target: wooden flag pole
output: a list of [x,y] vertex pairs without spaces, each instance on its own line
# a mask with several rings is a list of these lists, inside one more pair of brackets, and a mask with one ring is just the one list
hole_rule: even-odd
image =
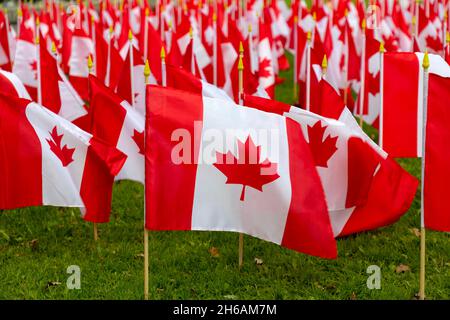
[[379,127],[379,140],[378,145],[379,143],[380,148],[383,148],[383,139],[384,117],[384,100],[383,102],[384,96],[384,53],[385,51],[383,42],[380,42],[379,53],[380,51],[380,77],[379,81],[380,91],[380,106]]
[[311,55],[312,33],[308,30],[307,37],[307,46],[306,51],[307,49],[306,64],[306,99],[305,108],[308,112],[310,109],[310,101],[311,91],[310,93],[311,87]]
[[130,74],[131,94],[131,105],[133,108],[135,104],[134,101],[134,80],[133,73],[134,63],[133,44],[133,35],[131,29],[130,29],[128,34],[129,44],[130,65]]
[[214,34],[213,43],[213,83],[216,87],[218,84],[218,54],[217,25],[217,15],[215,11],[213,14],[213,30]]
[[[98,241],[98,225],[94,221],[93,226],[94,240],[97,241]],[[92,73],[93,67],[93,63],[91,55],[89,55],[88,58],[88,69],[90,76]],[[89,80],[88,83],[88,91],[90,90],[89,85]]]
[[[239,53],[240,53],[239,58],[238,68],[239,80],[239,104],[243,106],[244,89],[244,85],[243,72],[244,68],[243,61],[243,54],[244,50],[243,47],[242,42],[240,42]],[[239,269],[241,269],[243,265],[243,261],[244,241],[243,235],[241,232],[239,235],[239,257],[238,261]]]
[[40,48],[40,22],[39,17],[36,17],[36,37],[35,41],[36,47],[37,67],[37,96],[38,104],[42,106],[42,98],[41,69]]
[[191,56],[191,73],[194,75],[196,75],[195,60],[194,48],[193,37],[193,31],[192,26],[189,31],[189,35],[191,44],[192,45]]
[[349,48],[348,29],[347,31],[348,25],[348,9],[346,9],[345,12],[345,34],[344,38],[345,44],[345,49],[344,76],[344,92],[343,97],[344,103],[347,107],[348,98],[348,94],[349,84],[348,76],[349,72],[348,73],[349,65]]
[[365,70],[366,48],[366,33],[365,35],[366,27],[366,21],[367,20],[363,19],[361,24],[362,32],[362,44],[361,65],[361,86],[360,90],[359,109],[359,113],[360,119],[359,123],[361,128],[363,127],[363,116],[364,104],[365,82]]
[[96,75],[97,75],[97,63],[96,46],[97,46],[96,39],[96,32],[95,19],[93,15],[91,17],[91,30],[93,46],[93,60],[95,63],[93,66],[93,74]]
[[293,42],[294,40],[294,58],[293,56],[294,61],[293,80],[293,100],[296,101],[298,94],[298,76],[297,72],[298,68],[298,63],[297,58],[298,52],[298,17],[296,14],[294,17],[294,26],[293,30],[294,36]]
[[421,223],[420,246],[420,268],[419,291],[419,299],[424,301],[425,297],[425,275],[426,253],[426,240],[425,235],[424,212],[424,182],[425,160],[426,133],[427,113],[428,89],[428,71],[430,64],[427,50],[424,56],[422,65],[423,69],[423,112],[422,119],[423,117],[422,134],[422,157],[421,180]]
[[[148,244],[149,236],[148,231],[145,226],[146,213],[145,202],[144,200],[144,299],[147,300],[149,299],[149,251]],[[146,60],[144,71],[145,83],[147,86],[149,83],[149,78],[151,73],[149,65],[148,60]],[[144,185],[144,196],[145,194],[145,183]],[[144,136],[144,141],[145,139],[145,134]]]
[[143,53],[144,57],[144,61],[147,61],[148,57],[148,36],[149,28],[148,23],[149,14],[150,16],[149,8],[147,8],[145,9],[144,28],[144,51]]

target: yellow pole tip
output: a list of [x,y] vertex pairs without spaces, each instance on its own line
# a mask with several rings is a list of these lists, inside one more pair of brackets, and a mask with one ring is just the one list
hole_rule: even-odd
[[415,25],[416,23],[416,16],[412,16],[412,24]]
[[22,17],[23,15],[21,8],[18,8],[17,13],[19,17]]
[[52,41],[52,43],[51,50],[54,55],[56,52],[56,47],[55,42]]
[[424,56],[422,65],[425,70],[427,70],[429,68],[430,64],[428,52],[428,50],[426,50]]
[[193,37],[193,29],[191,26],[189,30],[189,35],[192,40]]
[[385,52],[384,43],[382,40],[380,43],[379,50],[379,52],[384,53]]
[[361,27],[364,31],[366,28],[366,20],[367,19],[363,18],[361,23]]
[[327,63],[327,58],[326,53],[323,57],[322,64],[322,69],[327,69],[328,61]]
[[446,33],[446,43],[449,44],[450,42],[450,33],[448,30]]
[[317,14],[314,10],[313,15],[313,20],[316,21],[317,19]]
[[88,55],[88,62],[87,60],[88,65],[88,69],[91,70],[93,65],[93,63],[91,55]]
[[347,8],[346,7],[344,14],[345,17],[347,17],[349,12]]
[[130,41],[132,41],[133,37],[133,35],[131,30],[130,28],[128,35],[129,42]]
[[238,66],[238,70],[240,70],[240,71],[244,70],[243,60],[242,56],[240,56]]
[[217,15],[214,11],[212,18],[215,23],[217,20]]
[[148,6],[145,10],[145,15],[147,18],[150,14],[150,12]]
[[312,37],[311,31],[308,31],[307,34],[307,40],[310,41]]
[[252,33],[252,24],[249,24],[248,27],[248,32],[251,33]]
[[144,70],[144,75],[147,79],[150,76],[151,72],[150,67],[148,61],[149,60],[146,60]]
[[242,41],[240,41],[239,46],[239,53],[241,53],[241,55],[244,51],[244,49]]
[[113,28],[112,24],[109,28],[109,30],[110,36],[113,32]]
[[298,22],[298,17],[296,14],[294,17],[294,23],[297,24]]
[[166,55],[165,49],[163,45],[161,48],[161,50],[160,55],[161,59],[165,59]]
[[40,23],[40,20],[38,16],[36,18],[36,27],[39,27]]

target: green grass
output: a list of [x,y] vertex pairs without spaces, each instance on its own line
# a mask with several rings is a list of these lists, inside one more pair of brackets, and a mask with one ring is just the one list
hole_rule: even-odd
[[[419,239],[411,230],[419,226],[420,197],[418,193],[408,213],[396,224],[370,232],[354,235],[338,240],[339,259],[331,261],[307,256],[252,237],[245,236],[244,265],[242,271],[238,271],[238,235],[234,233],[194,232],[150,232],[150,294],[152,299],[397,299],[413,299],[418,290],[419,268]],[[0,213],[0,299],[143,299],[143,187],[137,183],[122,182],[115,185],[112,220],[110,224],[100,226],[100,241],[94,242],[92,225],[81,220],[76,209],[44,207],[17,210]],[[450,235],[428,231],[427,236],[427,284],[426,291],[428,299],[450,299]],[[368,266],[374,264],[381,267],[382,278],[380,290],[369,290],[366,286]],[[67,290],[66,283],[68,276],[66,270],[69,265],[79,265],[81,269],[81,290]],[[277,99],[292,103],[292,74],[288,72],[281,74],[287,81],[277,89]],[[400,160],[401,165],[415,176],[420,177],[420,161],[416,159]],[[395,269],[401,264],[409,266],[410,271],[396,274]],[[219,257],[213,257],[209,251],[213,246],[219,250]],[[256,257],[263,260],[263,265],[256,265],[254,261]],[[53,286],[48,283],[61,282]],[[37,244],[31,244],[37,238]]]

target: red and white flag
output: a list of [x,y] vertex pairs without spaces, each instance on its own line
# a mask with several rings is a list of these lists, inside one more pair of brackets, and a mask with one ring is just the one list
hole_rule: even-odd
[[[380,123],[380,146],[393,157],[422,157],[422,132],[423,122],[422,118],[423,110],[423,73],[422,64],[424,53],[386,53],[384,56],[384,63],[383,68],[384,72],[383,83],[382,120]],[[428,73],[450,78],[450,67],[440,56],[429,54],[430,66]]]
[[450,86],[450,77],[445,78],[434,74],[429,74],[426,133],[425,139],[426,139],[424,178],[423,210],[423,222],[425,227],[434,230],[446,232],[450,232],[450,212],[447,201],[448,191],[448,182],[450,179],[450,171],[449,167],[450,159],[450,151],[448,147],[448,142],[450,138],[450,132],[448,122],[449,116]]
[[334,105],[327,108],[327,115],[336,119],[326,118],[310,112],[278,102],[254,97],[246,97],[244,104],[264,111],[277,113],[293,119],[302,126],[303,132],[313,153],[317,169],[324,188],[331,222],[336,237],[369,230],[388,225],[398,220],[408,209],[414,198],[418,184],[417,180],[406,172],[370,139],[360,128],[351,113],[343,104],[337,93],[331,85],[323,86],[327,82],[322,81],[322,88],[319,101],[325,101]]
[[305,253],[327,258],[335,258],[337,254],[322,187],[314,165],[314,161],[298,124],[281,116],[247,108],[240,108],[233,102],[205,97],[168,88],[149,86],[147,92],[146,155],[146,228],[150,230],[201,230],[242,232]]
[[71,51],[69,61],[68,63],[69,67],[69,79],[73,86],[77,91],[82,98],[82,99],[87,100],[88,96],[88,77],[89,73],[88,62],[88,58],[90,55],[93,56],[94,50],[92,39],[81,29],[75,29],[71,39]]
[[92,75],[89,77],[90,89],[90,112],[92,115],[91,127],[90,132],[96,137],[115,147],[126,154],[127,158],[121,170],[117,175],[116,180],[121,180],[126,179],[144,183],[144,130],[145,120],[144,115],[139,112],[136,107],[132,107],[129,103],[121,98],[110,89],[103,85],[99,79]]
[[44,106],[60,116],[72,122],[81,117],[87,114],[84,104],[81,98],[68,80],[58,64],[57,57],[51,54],[44,42],[40,47],[40,60],[41,66],[40,71],[41,75],[39,79],[41,80],[42,104]]
[[93,222],[106,222],[111,208],[112,186],[114,176],[119,172],[126,158],[124,154],[114,148],[110,147],[49,110],[31,101],[10,96],[0,95],[0,116],[2,120],[0,126],[0,135],[7,138],[1,140],[1,149],[5,151],[0,158],[0,172],[4,182],[0,188],[0,209],[10,209],[31,206],[47,205],[69,207],[82,207],[86,208],[84,219]]
[[37,63],[37,50],[35,44],[34,32],[35,28],[34,21],[31,17],[27,19],[24,19],[20,25],[20,30],[17,41],[15,56],[13,68],[13,72],[22,82],[25,86],[33,100],[37,100],[37,88],[38,84]]
[[6,71],[0,70],[0,91],[2,94],[15,96],[16,97],[23,98],[31,100],[30,96],[23,84],[18,77],[14,74]]

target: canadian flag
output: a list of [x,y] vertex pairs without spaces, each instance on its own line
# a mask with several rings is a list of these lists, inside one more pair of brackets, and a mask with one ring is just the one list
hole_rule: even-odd
[[[145,80],[144,71],[145,65],[139,51],[133,46],[132,48],[133,55],[132,57],[129,43],[126,47],[129,52],[123,65],[122,70],[121,77],[118,83],[117,94],[131,105],[143,116],[145,115]],[[151,74],[149,79],[149,83],[156,84],[156,81],[153,75]],[[133,67],[131,68],[131,63]]]
[[264,89],[273,100],[275,92],[275,78],[274,65],[272,51],[271,47],[270,30],[268,26],[260,22],[260,39],[258,44],[259,66],[258,71],[259,69],[259,85]]
[[233,101],[233,99],[223,90],[207,82],[196,77],[181,67],[179,67],[169,64],[166,65],[167,81],[167,86],[172,88],[186,91],[207,97],[213,98],[217,98],[225,100]]
[[12,68],[11,54],[10,45],[10,35],[9,28],[10,28],[8,20],[5,13],[0,10],[0,68],[5,70],[11,72]]
[[14,63],[13,68],[13,72],[23,83],[33,99],[33,100],[37,100],[37,88],[38,84],[37,77],[37,50],[35,45],[34,32],[35,27],[32,17],[25,19],[21,22],[19,35],[17,41]]
[[0,188],[0,209],[10,209],[28,206],[35,206],[46,205],[72,207],[86,207],[84,219],[93,222],[106,222],[105,216],[110,212],[113,177],[119,172],[126,158],[124,154],[114,148],[110,147],[49,110],[31,101],[10,96],[0,95],[0,116],[3,120],[0,125],[0,135],[7,138],[1,140],[1,149],[5,151],[0,158],[0,173],[4,182]]
[[248,108],[238,108],[235,103],[219,99],[209,98],[168,88],[147,86],[146,156],[146,228],[150,230],[201,230],[242,232],[305,253],[327,258],[335,258],[337,254],[323,192],[311,153],[302,135],[300,126],[293,121],[280,116]]
[[310,112],[278,102],[260,98],[246,96],[244,100],[245,105],[266,111],[281,114],[294,120],[301,124],[303,132],[312,151],[320,178],[325,192],[331,223],[336,237],[369,230],[388,225],[398,220],[408,209],[414,198],[418,184],[417,180],[406,172],[370,139],[359,127],[351,113],[343,104],[335,89],[325,82],[321,81],[320,101],[335,105],[327,108],[327,114],[336,119],[326,118]]
[[128,102],[122,99],[110,89],[103,85],[101,81],[94,76],[90,75],[89,79],[90,89],[90,111],[94,120],[91,122],[92,126],[90,132],[95,136],[111,145],[116,147],[127,155],[127,159],[115,180],[120,180],[127,179],[139,182],[144,183],[144,130],[145,120],[144,115],[139,112],[136,107],[132,107]]
[[77,91],[82,98],[82,99],[87,100],[88,96],[88,77],[89,73],[88,64],[88,57],[93,55],[94,49],[92,39],[81,29],[75,29],[71,39],[71,51],[69,61],[69,79],[73,86]]
[[0,93],[10,95],[17,97],[26,99],[31,100],[30,96],[23,84],[18,77],[14,74],[6,71],[0,70]]
[[[380,123],[380,145],[393,157],[422,157],[423,99],[423,73],[422,64],[424,53],[386,53],[384,56],[383,73],[384,71],[383,83],[382,112],[382,120]],[[429,54],[430,67],[428,71],[431,74],[436,74],[445,77],[450,77],[450,66],[438,55]]]
[[423,219],[424,226],[437,231],[450,232],[450,213],[447,202],[448,191],[448,182],[450,178],[450,171],[449,167],[450,159],[450,152],[448,146],[448,142],[450,138],[450,131],[448,126],[450,93],[450,77],[445,78],[434,74],[429,74],[426,133],[425,139],[426,139],[424,178]]
[[76,91],[72,86],[59,66],[58,67],[57,57],[52,55],[48,50],[46,45],[44,44],[40,46],[41,81],[42,103],[45,107],[51,110],[62,117],[70,121],[73,121],[87,114],[83,101]]

